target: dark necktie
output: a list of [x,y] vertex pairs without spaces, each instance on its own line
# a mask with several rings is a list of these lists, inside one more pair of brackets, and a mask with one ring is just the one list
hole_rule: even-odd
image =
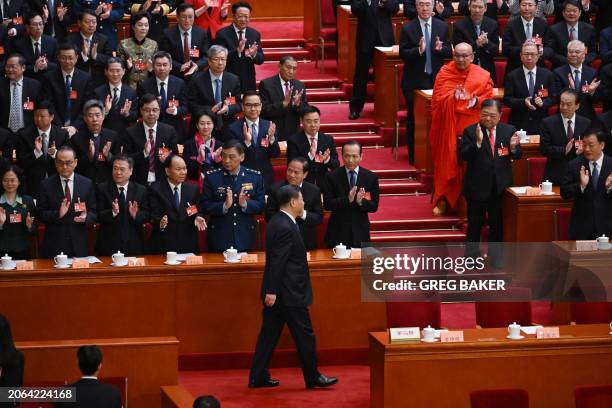
[[353,188],[356,184],[356,173],[354,170],[350,170],[349,172],[350,180],[349,185],[350,183],[350,188]]
[[239,30],[238,33],[238,40],[239,42],[243,40],[243,30]]
[[574,134],[572,126],[572,121],[570,120],[568,120],[567,127],[567,133],[566,131],[567,136],[567,140],[569,141],[574,139]]
[[178,190],[178,186],[175,186],[174,189],[174,200],[175,208],[178,210],[180,206],[180,199]]
[[120,187],[119,190],[119,205],[120,213],[125,213],[126,203],[125,189],[124,187]]
[[39,42],[35,42],[34,45],[34,55],[36,61],[40,56],[41,55],[40,46]]
[[68,126],[69,124],[70,126],[71,110],[71,95],[70,95],[72,90],[71,81],[71,75],[66,75],[65,89],[66,95],[66,108],[64,124]]
[[574,27],[571,27],[570,30],[570,36],[569,34],[570,41],[576,40],[576,31]]
[[155,144],[153,134],[154,133],[153,129],[149,129],[149,141],[151,148],[151,150],[148,159],[149,169],[148,167],[149,172],[154,172],[155,170]]
[[431,75],[433,71],[432,70],[432,64],[431,41],[431,36],[429,30],[429,23],[425,23],[425,35],[424,33],[425,39],[425,45],[426,49],[425,50],[426,56],[425,69],[425,73],[429,75]]
[[597,162],[593,162],[593,169],[591,174],[591,178],[592,186],[594,191],[597,191],[597,187],[599,175],[599,172]]
[[159,90],[161,101],[161,105],[162,111],[165,111],[167,104],[167,97],[166,93],[165,84],[164,82],[160,82],[160,92]]
[[528,89],[529,94],[532,98],[534,96],[535,84],[534,75],[532,71],[529,71],[528,76],[529,76]]
[[574,73],[574,82],[575,90],[579,92],[580,94],[581,86],[580,70],[575,70]]
[[113,90],[112,109],[112,110],[116,109],[117,106],[119,102],[119,92],[118,94],[119,89],[116,87],[114,87]]
[[183,62],[187,62],[190,60],[189,45],[189,37],[188,39],[189,34],[186,32],[184,32],[183,37],[184,35],[183,44]]
[[49,142],[48,137],[46,133],[42,133],[41,135],[43,148],[43,155],[46,157],[48,150],[48,146]]
[[254,146],[257,146],[258,138],[258,130],[257,125],[253,122],[251,126],[252,141]]
[[65,179],[65,187],[64,191],[65,195],[65,198],[70,204],[71,200],[71,193],[69,187],[69,179]]
[[221,81],[218,77],[216,80],[215,78],[215,96],[214,94],[215,99],[215,103],[218,104],[221,102]]

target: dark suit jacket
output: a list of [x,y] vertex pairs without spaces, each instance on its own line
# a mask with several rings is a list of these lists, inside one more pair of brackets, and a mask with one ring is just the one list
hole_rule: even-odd
[[[600,0],[590,0],[590,6],[588,12],[584,10],[584,8],[580,6],[581,12],[580,21],[585,22],[589,22],[591,13],[597,17],[599,17],[598,13],[600,6],[599,7]],[[554,0],[555,18],[555,23],[563,21],[563,13],[562,6],[565,0]],[[608,1],[602,0],[605,4]]]
[[[199,194],[197,185],[189,183],[183,183],[181,186],[179,210],[175,206],[173,192],[170,187],[166,177],[149,186],[149,205],[153,230],[152,242],[154,246],[155,253],[164,253],[167,251],[175,251],[181,253],[190,252],[199,253],[198,244],[198,233],[194,223],[196,217],[199,213],[189,216],[186,210],[188,206],[187,203],[191,205],[197,205],[199,200]],[[164,215],[168,215],[168,224],[162,232],[160,229],[160,220]]]
[[[176,76],[185,79],[180,69],[184,62],[183,59],[183,41],[178,26],[164,29],[164,36],[159,48],[170,53],[172,57],[172,74]],[[209,46],[209,41],[207,33],[199,27],[194,25],[191,32],[191,48],[199,50],[199,57],[193,57],[189,58],[199,67],[196,72],[201,70],[208,64],[207,53]]]
[[287,160],[288,164],[294,157],[303,157],[309,160],[309,169],[306,181],[317,185],[321,188],[325,183],[325,177],[327,173],[339,167],[339,161],[334,141],[332,136],[319,132],[317,139],[317,145],[318,151],[322,153],[328,148],[330,151],[330,159],[328,163],[317,163],[314,158],[309,157],[310,145],[309,141],[303,130],[289,137],[287,141]]
[[[9,78],[2,78],[0,81],[0,126],[8,128],[8,124],[11,102],[11,94],[12,90]],[[30,102],[35,102],[39,101],[41,93],[41,83],[34,79],[23,76],[22,99],[22,103],[21,107],[23,107],[23,103],[29,99]],[[26,127],[33,123],[33,110],[27,110],[23,109],[23,115],[24,127]]]
[[392,46],[395,42],[395,40],[391,18],[399,11],[399,2],[396,0],[386,0],[381,8],[376,1],[371,1],[370,5],[364,0],[352,0],[351,5],[351,13],[358,18],[358,22],[356,38],[356,46],[358,52],[371,52],[375,46]]
[[600,55],[602,62],[602,66],[608,65],[608,64],[612,63],[612,27],[607,27],[600,32],[599,43],[599,47]]
[[14,51],[22,55],[26,60],[26,68],[25,75],[37,79],[41,79],[44,73],[58,68],[57,60],[58,46],[57,40],[49,35],[43,34],[40,40],[40,51],[41,55],[46,57],[47,61],[47,70],[34,72],[34,67],[36,60],[31,38],[30,36],[26,36],[16,41],[14,45]]
[[286,214],[282,212],[277,212],[267,225],[266,234],[266,261],[261,291],[262,301],[267,294],[277,294],[277,302],[285,306],[296,307],[308,307],[312,302],[312,292],[306,250],[298,229],[292,219]]
[[[193,76],[187,91],[187,97],[189,104],[189,108],[193,116],[199,112],[207,108],[211,108],[215,105],[215,101],[210,74],[210,70]],[[241,111],[241,97],[240,78],[232,73],[224,70],[221,81],[221,86],[222,102],[229,96],[235,97],[237,103],[229,105],[229,110],[227,114],[218,117],[216,128],[220,129],[230,124],[236,120],[235,115]]]
[[3,171],[11,164],[12,160],[13,150],[16,150],[17,146],[17,140],[16,140],[18,136],[14,136],[8,129],[0,128],[0,171],[4,172]]
[[105,35],[95,32],[92,37],[92,48],[94,43],[97,44],[97,52],[95,60],[90,57],[87,61],[84,61],[82,53],[83,45],[83,38],[80,32],[68,34],[66,41],[67,42],[75,45],[78,51],[77,56],[78,56],[76,68],[80,69],[91,75],[91,79],[95,87],[105,82],[104,70],[108,59],[112,54],[112,50],[109,44],[108,39]]
[[[495,1],[489,3],[485,1],[486,5],[486,9],[485,16],[490,18],[494,20],[498,20],[497,19],[498,14],[509,14],[508,4],[504,2],[502,5],[501,9],[498,9],[497,2]],[[459,11],[461,14],[470,15],[468,6],[469,0],[459,0]]]
[[121,396],[119,390],[115,387],[111,385],[101,383],[96,379],[85,379],[83,378],[70,386],[76,388],[76,392],[78,396],[76,403],[60,403],[56,404],[56,408],[66,408],[70,407],[77,408],[121,408],[122,406]]
[[[522,65],[520,58],[520,53],[522,46],[526,40],[526,35],[521,17],[510,20],[506,26],[502,35],[503,51],[503,55],[508,58],[506,69],[506,75]],[[550,37],[548,33],[548,23],[543,19],[535,17],[533,23],[532,34],[535,38],[537,34],[542,39],[544,48],[542,57],[538,61],[538,66],[544,66],[544,60],[551,58],[553,51],[549,42]]]
[[[471,125],[464,129],[460,147],[462,159],[467,162],[467,171],[464,177],[462,194],[469,200],[486,201],[490,197],[494,186],[496,195],[501,195],[506,188],[512,185],[512,159],[519,160],[523,154],[519,143],[514,153],[510,151],[510,140],[515,131],[514,126],[498,123],[495,132],[495,144],[494,157],[491,153],[491,146],[489,140],[489,131],[482,127],[483,139],[480,149],[476,140],[476,127],[481,124]],[[509,156],[499,156],[499,150],[501,146],[508,148]]]
[[[304,202],[304,208],[306,212],[306,220],[299,218],[296,221],[299,227],[301,235],[307,250],[317,249],[317,226],[323,221],[323,212],[321,200],[321,190],[315,185],[305,181],[301,185],[301,190]],[[273,184],[270,188],[266,204],[265,215],[266,221],[270,221],[274,215],[279,212],[279,205],[276,196],[280,187],[289,184],[286,180]]]
[[254,58],[247,57],[243,53],[239,56],[237,49],[239,43],[237,34],[232,24],[217,31],[215,42],[227,48],[229,52],[226,70],[236,75],[240,78],[242,92],[256,89],[256,81],[255,64],[260,65],[264,63],[264,54],[261,45],[261,36],[259,32],[248,26],[243,37],[246,38],[246,48],[255,43],[259,44],[257,52]]
[[593,189],[591,181],[582,193],[580,186],[580,169],[583,165],[590,173],[589,160],[581,156],[569,162],[561,187],[561,195],[565,198],[574,198],[569,230],[569,238],[573,240],[592,240],[604,234],[609,237],[612,233],[612,194],[606,191],[605,180],[612,171],[612,158],[604,155],[604,161],[599,173],[597,191]]
[[60,69],[45,73],[43,78],[43,91],[44,99],[50,100],[53,104],[55,108],[54,123],[63,126],[67,118],[71,119],[71,124],[77,123],[82,117],[82,108],[91,90],[90,85],[90,75],[75,67],[71,80],[72,90],[77,91],[77,100],[72,100],[70,112],[66,112],[66,88],[63,75]]
[[[425,72],[426,52],[419,56],[419,45],[420,39],[424,36],[418,18],[402,26],[400,38],[400,56],[404,62],[404,72],[402,82],[402,87],[405,92],[421,88],[426,76]],[[432,53],[432,77],[434,79],[444,62],[444,58],[451,57],[451,50],[448,33],[448,27],[446,23],[438,19],[432,19],[431,35]],[[438,52],[434,48],[437,36],[443,43],[442,49]]]
[[499,36],[498,25],[496,21],[485,16],[480,25],[481,33],[486,32],[490,41],[483,47],[478,47],[476,41],[477,37],[475,24],[471,18],[467,17],[454,23],[453,33],[453,37],[452,41],[455,46],[462,42],[470,44],[475,52],[474,59],[474,63],[480,66],[489,72],[494,84],[496,81],[496,72],[494,59],[499,53]]
[[[567,64],[567,46],[570,40],[567,25],[565,21],[553,25],[548,32],[549,37],[548,41],[553,51],[550,59],[554,66],[556,68]],[[597,56],[597,36],[594,28],[591,24],[584,22],[578,22],[578,40],[582,41],[586,46],[588,50],[585,60],[585,65],[590,65]]]
[[[139,255],[144,253],[143,224],[148,222],[149,217],[147,189],[143,186],[134,182],[129,182],[127,190],[125,210],[120,204],[120,211],[117,216],[113,216],[112,209],[112,204],[115,199],[119,200],[119,191],[113,180],[98,185],[97,198],[98,221],[100,225],[97,242],[97,255],[108,256],[120,251],[127,255]],[[128,212],[128,203],[133,201],[138,202],[139,211],[134,219]]]
[[103,128],[98,136],[99,140],[99,148],[91,159],[89,156],[89,148],[90,140],[93,140],[93,136],[86,126],[79,126],[77,132],[70,140],[70,144],[75,151],[78,161],[76,172],[90,179],[96,184],[112,180],[112,156],[106,158],[102,155],[102,150],[107,142],[111,142],[111,146],[110,151],[111,155],[116,154],[120,152],[121,144],[118,134],[112,130]]
[[598,89],[604,106],[604,111],[612,109],[612,63],[601,68],[600,67],[599,76],[601,83]]
[[[41,254],[44,258],[52,258],[61,252],[79,257],[83,257],[88,255],[87,225],[94,223],[96,219],[96,205],[95,188],[92,181],[75,173],[70,206],[68,213],[63,217],[59,219],[59,208],[64,197],[64,187],[58,173],[44,180],[41,184],[41,189],[38,195],[37,208],[38,219],[45,224],[45,231]],[[74,211],[74,204],[79,200],[86,203],[87,213],[86,222],[78,223],[74,221],[74,217],[80,214]]]
[[[136,91],[125,84],[122,84],[118,103],[113,107],[105,118],[103,124],[104,127],[115,131],[120,134],[121,134],[132,124],[138,119],[138,100]],[[107,96],[113,97],[113,91],[108,83],[98,86],[93,92],[93,97],[105,103]],[[128,117],[124,117],[120,112],[124,105],[126,100],[130,100],[132,103]]]
[[284,92],[279,75],[278,74],[261,81],[259,85],[259,92],[263,106],[261,116],[275,123],[277,127],[277,132],[281,141],[286,141],[290,136],[299,131],[300,125],[300,112],[307,104],[306,92],[304,83],[295,79],[291,80],[290,83],[296,93],[304,90],[301,100],[301,104],[298,106],[289,105],[283,108]]
[[353,247],[361,247],[363,242],[370,242],[370,223],[367,214],[377,212],[379,201],[379,185],[378,178],[375,173],[362,167],[359,167],[356,183],[358,190],[363,187],[370,196],[370,200],[364,198],[360,207],[355,200],[351,203],[347,200],[350,188],[346,168],[343,166],[336,169],[327,175],[325,185],[323,189],[325,210],[332,211],[325,236],[326,245],[331,248],[340,243]]
[[25,17],[29,15],[29,5],[27,0],[12,0],[9,5],[8,12],[6,9],[3,16],[3,19],[14,18],[20,15],[23,19],[23,24],[16,24],[12,21],[8,24],[7,28],[15,28],[18,34],[15,38],[22,36],[25,31],[24,23],[25,25],[26,21]]
[[[567,155],[565,152],[565,147],[568,143],[567,132],[563,124],[561,114],[557,114],[546,118],[541,122],[540,139],[540,151],[547,159],[543,179],[551,182],[554,184],[561,184],[567,167],[567,163],[577,157],[575,147]],[[576,115],[574,127],[574,140],[581,139],[582,135],[589,129],[591,122],[589,119]]]
[[535,82],[535,88],[536,92],[543,87],[549,92],[549,97],[543,99],[543,106],[534,110],[530,110],[525,104],[525,98],[530,96],[522,65],[505,76],[505,91],[503,101],[511,110],[508,123],[513,125],[519,130],[525,130],[529,134],[538,134],[541,120],[548,116],[548,109],[555,103],[555,99],[552,94],[554,85],[554,77],[552,73],[546,69],[541,67],[537,67]]
[[[270,122],[260,118],[259,123],[257,146],[253,143],[245,149],[245,158],[242,164],[246,167],[262,172],[264,180],[264,186],[267,191],[274,181],[274,177],[271,159],[280,156],[280,150],[278,142],[278,135],[275,133],[275,142],[266,147],[262,146],[262,140],[269,130]],[[244,144],[243,127],[246,122],[244,118],[230,125],[228,129],[228,139],[236,139]]]
[[[413,20],[417,19],[416,0],[403,0],[403,13],[408,19]],[[444,5],[444,10],[440,15],[435,8],[435,1],[434,4],[434,16],[439,19],[444,20],[452,15],[453,11],[453,8],[451,0],[440,0]]]
[[[185,140],[184,146],[183,157],[187,166],[188,178],[197,182],[200,178],[200,174],[204,174],[208,171],[215,169],[213,168],[221,167],[222,163],[218,162],[209,163],[205,161],[201,163],[198,162],[199,153],[196,147],[195,137]],[[219,139],[213,138],[213,151],[214,151],[223,146],[223,142]]]
[[[144,156],[144,148],[145,144],[148,140],[148,135],[145,135],[145,129],[143,123],[137,123],[127,129],[123,139],[124,153],[129,154],[134,160],[134,167],[131,180],[142,185],[147,186],[147,181],[149,164],[148,158]],[[155,167],[156,181],[161,180],[165,180],[166,176],[163,164],[159,159],[158,152],[160,148],[165,147],[172,150],[176,154],[178,153],[176,143],[176,135],[174,129],[170,126],[158,121],[155,139]]]
[[[598,88],[592,96],[588,93],[582,93],[582,86],[588,82],[590,84],[597,76],[597,71],[584,63],[581,70],[581,81],[579,94],[581,99],[579,100],[580,106],[576,114],[586,117],[591,120],[596,120],[596,114],[593,105],[593,103],[599,99],[601,86]],[[574,71],[567,64],[554,69],[555,79],[555,88],[553,92],[556,98],[558,98],[563,90],[569,87],[568,75]]]
[[[70,11],[72,8],[72,0],[53,2],[53,10],[50,10],[50,15],[44,27],[44,34],[55,37],[59,43],[62,43],[68,32],[68,28],[73,24],[74,20],[72,13]],[[30,8],[34,11],[43,15],[43,5],[48,5],[48,0],[30,0]],[[61,22],[57,16],[57,9],[60,4],[63,4],[69,8],[69,11],[66,13]]]
[[[171,126],[175,129],[177,137],[177,143],[182,143],[186,137],[186,132],[184,118],[189,113],[189,106],[186,93],[185,82],[180,78],[170,75],[166,80],[168,84],[165,84],[167,100],[177,99],[179,103],[177,110],[177,115],[171,115],[166,113],[167,105],[161,107],[159,121],[167,124]],[[139,98],[145,94],[149,93],[159,98],[159,92],[155,76],[150,76],[146,79],[138,84],[137,93]]]
[[612,156],[612,110],[609,110],[598,117],[593,123],[599,130],[603,131],[606,135],[606,143],[604,151],[608,156]]
[[[34,153],[35,140],[39,134],[36,126],[32,125],[20,131],[17,136],[16,146],[18,163],[24,171],[25,183],[25,193],[36,198],[43,180],[57,173],[53,156],[43,154],[37,158]],[[68,134],[64,129],[52,124],[49,136],[49,148],[54,144],[58,150],[63,145],[69,144],[69,139]]]

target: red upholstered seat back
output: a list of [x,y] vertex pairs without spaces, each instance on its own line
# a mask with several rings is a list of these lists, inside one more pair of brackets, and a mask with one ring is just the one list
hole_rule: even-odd
[[531,186],[538,186],[542,181],[547,158],[542,157],[531,157],[527,158],[528,170],[528,184]]
[[501,36],[504,31],[504,30],[509,20],[509,17],[507,16],[498,16],[497,20],[499,25],[499,32]]
[[286,176],[286,172],[287,166],[285,165],[274,165],[273,168],[273,172],[274,182],[278,182],[284,180]]
[[336,26],[336,17],[334,13],[332,0],[320,0],[321,18],[321,22],[322,26]]
[[579,387],[575,389],[575,408],[595,408],[612,407],[612,385],[605,385],[603,386],[591,386]]
[[478,302],[475,304],[476,318],[476,323],[483,328],[492,327],[505,327],[510,323],[515,322],[521,325],[530,325],[532,320],[531,306],[530,302]]
[[429,325],[435,328],[441,327],[441,307],[439,302],[386,302],[387,327],[426,327]]
[[560,241],[569,240],[569,225],[571,214],[571,209],[567,208],[562,208],[554,210],[555,235],[555,240]]
[[586,324],[609,323],[612,319],[612,303],[608,302],[571,302],[570,307],[571,320],[578,324]]
[[321,249],[326,248],[325,239],[325,233],[326,233],[329,221],[330,213],[325,211],[322,222],[317,226],[316,235],[316,245],[318,249]]
[[495,66],[496,76],[496,82],[495,87],[499,88],[503,88],[504,86],[505,73],[506,69],[507,61],[505,60],[499,60],[494,62]]
[[502,123],[506,123],[507,124],[509,119],[510,109],[509,107],[503,106],[502,109],[502,114],[500,120]]
[[484,390],[474,391],[470,393],[471,408],[529,408],[528,394],[527,391],[520,389],[498,389],[496,390]]

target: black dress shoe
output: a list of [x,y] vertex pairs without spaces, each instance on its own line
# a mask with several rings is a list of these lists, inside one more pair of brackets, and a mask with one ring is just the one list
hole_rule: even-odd
[[360,116],[359,112],[351,111],[348,117],[349,120],[355,120],[359,118]]
[[320,374],[314,383],[309,384],[308,383],[306,387],[310,389],[317,387],[327,387],[337,383],[338,379],[335,377],[328,377],[322,374]]
[[262,382],[249,381],[248,387],[251,388],[263,388],[276,387],[280,384],[279,380],[273,379],[267,379],[269,380],[260,381]]

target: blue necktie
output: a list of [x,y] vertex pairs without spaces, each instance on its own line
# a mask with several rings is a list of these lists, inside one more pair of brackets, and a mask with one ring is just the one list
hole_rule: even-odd
[[215,96],[214,94],[215,99],[215,103],[217,104],[221,102],[221,82],[219,78],[215,79]]
[[594,191],[597,191],[597,186],[599,174],[599,171],[597,166],[597,162],[593,162],[593,168],[592,172],[591,177],[592,186]]
[[253,144],[255,146],[257,146],[258,136],[258,131],[257,127],[255,123],[252,123],[251,127],[251,131]]
[[481,31],[480,25],[476,25],[476,28],[475,26],[477,37],[481,36],[480,35]]
[[178,189],[178,186],[175,186],[174,189],[174,201],[176,209],[178,210],[180,206],[180,201]]
[[575,70],[574,73],[574,82],[575,90],[579,92],[580,94],[581,86],[580,70]]
[[429,31],[429,24],[425,22],[425,35],[424,33],[426,49],[425,52],[426,53],[425,72],[426,74],[431,75],[432,73],[432,66],[431,43],[431,37]]
[[350,188],[353,188],[356,184],[356,174],[354,170],[350,170],[352,171],[349,171],[350,181],[349,180]]
[[66,96],[66,106],[65,121],[65,125],[69,125],[70,124],[71,112],[71,100],[70,96],[72,90],[71,83],[71,75],[66,75],[66,84],[65,82],[66,90],[65,88]]
[[161,101],[161,105],[162,111],[166,111],[165,110],[167,106],[167,96],[165,88],[165,84],[164,82],[160,82],[160,92],[159,90]]
[[530,96],[533,97],[534,95],[535,83],[533,75],[533,72],[530,71],[528,74],[529,76],[529,87],[528,91]]

